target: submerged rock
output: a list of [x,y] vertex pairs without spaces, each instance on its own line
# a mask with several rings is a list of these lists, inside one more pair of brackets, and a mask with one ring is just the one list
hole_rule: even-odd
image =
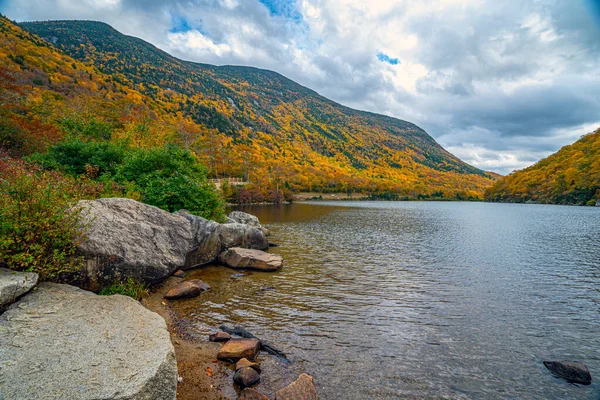
[[155,399],[176,400],[177,366],[169,332],[163,318],[145,308],[138,302],[128,297],[119,295],[101,296],[68,285],[41,283],[38,289],[11,306],[0,318],[0,396],[7,400],[18,399],[71,399],[96,400],[111,399],[130,400]]
[[587,385],[591,384],[592,378],[587,366],[580,362],[562,361],[544,361],[543,364],[554,374],[572,383],[577,383]]
[[129,199],[119,198],[105,198],[91,201],[83,200],[78,203],[84,222],[87,227],[86,238],[78,247],[78,252],[85,257],[85,266],[81,286],[95,291],[106,285],[129,278],[150,283],[164,279],[185,265],[186,257],[192,246],[192,229],[188,220],[182,216],[172,214],[155,207]]
[[234,381],[241,389],[252,386],[256,384],[260,381],[260,376],[258,372],[254,369],[250,367],[245,367],[236,371],[233,378]]
[[38,274],[29,272],[21,272],[0,268],[0,309],[12,303],[18,298],[31,290],[37,283],[39,278]]
[[275,400],[318,400],[318,394],[313,379],[309,374],[302,373],[297,380],[284,388],[276,392]]
[[259,250],[246,249],[237,247],[235,248],[231,248],[221,253],[218,257],[219,261],[233,268],[246,269],[250,269],[262,271],[275,271],[281,268],[283,263],[283,260],[281,256],[264,252]]
[[242,339],[232,339],[228,341],[222,346],[217,355],[217,359],[222,360],[238,360],[243,358],[254,359],[258,352],[260,347],[260,343],[259,339],[246,338]]
[[165,294],[164,298],[169,299],[186,298],[190,298],[198,296],[202,292],[210,289],[211,286],[200,280],[189,280],[178,285],[172,288]]
[[268,398],[259,392],[254,389],[250,388],[244,388],[246,389],[242,390],[237,400],[269,400]]
[[214,342],[223,342],[227,341],[231,339],[231,335],[227,332],[219,331],[219,332],[212,334],[209,335],[209,341]]

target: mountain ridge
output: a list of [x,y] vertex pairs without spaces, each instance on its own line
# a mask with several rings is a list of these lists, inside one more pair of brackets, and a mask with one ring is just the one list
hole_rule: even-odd
[[[436,193],[440,197],[479,197],[495,177],[463,162],[442,148],[430,135],[413,123],[385,115],[353,109],[337,103],[274,71],[245,66],[217,66],[181,60],[138,38],[121,34],[105,22],[71,21],[26,22],[19,24],[73,58],[93,66],[113,80],[148,96],[174,118],[189,118],[203,130],[214,130],[229,153],[227,162],[208,161],[213,176],[269,175],[270,180],[280,180],[296,190],[311,189],[334,191],[392,192],[405,197],[430,196]],[[262,148],[273,159],[291,167],[276,178],[259,154]],[[244,148],[257,163],[252,169],[240,162],[244,157],[239,148]],[[316,168],[321,163],[325,168]]]

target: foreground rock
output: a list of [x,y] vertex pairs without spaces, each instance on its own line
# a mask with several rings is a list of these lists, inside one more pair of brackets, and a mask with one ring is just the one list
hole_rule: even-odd
[[258,352],[260,347],[260,341],[257,339],[231,339],[222,346],[217,355],[217,359],[222,360],[238,360],[243,358],[254,359]]
[[268,398],[259,392],[254,389],[250,388],[245,388],[240,394],[237,400],[269,400]]
[[567,361],[543,361],[544,365],[554,374],[572,383],[577,383],[587,385],[591,384],[592,378],[588,368],[583,363]]
[[212,334],[209,335],[209,341],[214,342],[225,342],[231,339],[231,335],[229,333],[220,331],[219,332]]
[[219,261],[230,267],[238,269],[250,269],[262,271],[275,271],[281,268],[283,263],[282,257],[278,255],[268,253],[258,250],[247,249],[235,247],[222,252],[218,257]]
[[168,299],[189,298],[196,297],[202,292],[210,289],[211,286],[200,280],[191,280],[182,283],[172,288],[165,294],[164,298]]
[[236,371],[241,369],[244,368],[249,367],[254,369],[258,372],[260,373],[261,371],[260,365],[256,363],[248,360],[249,359],[243,358],[236,362],[235,369]]
[[221,224],[201,217],[190,214],[183,210],[179,210],[176,214],[182,216],[188,220],[191,226],[193,236],[192,241],[192,245],[190,250],[186,257],[184,269],[187,269],[214,261],[223,249],[223,241],[221,237]]
[[0,397],[6,400],[29,399],[116,399],[123,400],[162,399],[176,399],[177,369],[174,351],[164,319],[145,308],[131,298],[119,295],[109,296],[99,296],[68,285],[41,283],[37,290],[11,306],[0,318]]
[[29,291],[37,284],[38,278],[38,274],[34,273],[12,271],[4,268],[0,268],[0,309],[12,303],[18,298]]
[[275,400],[318,400],[318,394],[313,379],[309,374],[302,373],[296,381],[284,388],[276,392]]
[[221,235],[222,245],[224,249],[235,247],[241,247],[251,249],[264,250],[268,248],[269,246],[268,240],[264,232],[258,229],[245,224],[235,223],[227,223],[221,225]]
[[79,253],[85,256],[85,273],[81,285],[92,290],[97,290],[110,283],[130,278],[147,282],[154,282],[164,279],[185,265],[186,258],[193,242],[193,232],[189,221],[182,216],[169,213],[158,208],[129,199],[117,198],[106,198],[92,201],[80,201],[77,205],[81,208],[84,222],[87,226],[87,238],[78,248]]
[[241,389],[252,386],[256,384],[260,381],[260,376],[258,372],[254,369],[250,367],[244,367],[237,370],[234,375],[233,380]]

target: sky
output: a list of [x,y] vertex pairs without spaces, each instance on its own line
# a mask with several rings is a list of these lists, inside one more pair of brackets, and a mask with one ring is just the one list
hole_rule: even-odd
[[198,0],[0,0],[0,12],[13,20],[84,19],[103,21],[125,34],[139,37],[182,59],[219,65],[246,65],[273,70],[335,101],[351,107],[392,116],[415,123],[424,129],[448,150],[465,161],[480,168],[505,174],[532,164],[600,126],[600,0]]

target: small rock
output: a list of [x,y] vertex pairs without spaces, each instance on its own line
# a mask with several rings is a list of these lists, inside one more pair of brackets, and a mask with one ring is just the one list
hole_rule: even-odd
[[260,341],[257,339],[245,339],[232,339],[228,341],[222,346],[217,355],[217,359],[222,360],[238,360],[242,358],[254,359],[258,352],[260,347]]
[[182,283],[170,289],[164,297],[168,299],[189,298],[198,296],[202,292],[210,289],[209,285],[200,280],[191,280]]
[[249,367],[250,367],[256,370],[256,371],[260,373],[262,371],[258,363],[252,362],[245,358],[243,358],[236,362],[235,369],[236,371],[242,368]]
[[12,271],[4,268],[0,268],[0,308],[8,305],[24,294],[28,292],[37,284],[38,278],[38,274],[34,273]]
[[214,342],[223,342],[227,341],[231,339],[231,335],[226,332],[220,331],[216,333],[209,335],[209,341]]
[[245,388],[240,394],[237,400],[269,400],[268,398],[259,392],[254,389],[250,388]]
[[269,247],[273,248],[278,247],[280,247],[280,244],[275,243],[271,242],[269,242]]
[[240,273],[235,273],[231,275],[231,279],[237,280],[238,279],[248,275],[248,273],[246,272],[238,272]]
[[282,389],[276,392],[275,400],[318,400],[318,396],[313,379],[309,374],[302,373],[296,381]]
[[241,388],[249,387],[254,385],[260,381],[260,376],[258,372],[254,369],[250,367],[245,367],[236,371],[233,378],[234,382]]
[[172,275],[175,277],[181,278],[185,278],[186,274],[183,270],[178,270]]
[[577,383],[585,385],[591,384],[592,378],[588,368],[583,363],[567,361],[543,361],[544,365],[555,375],[564,379],[572,383]]
[[258,250],[233,247],[221,253],[218,258],[221,262],[232,268],[247,269],[252,269],[262,271],[275,271],[281,268],[283,263],[281,255],[271,254]]

